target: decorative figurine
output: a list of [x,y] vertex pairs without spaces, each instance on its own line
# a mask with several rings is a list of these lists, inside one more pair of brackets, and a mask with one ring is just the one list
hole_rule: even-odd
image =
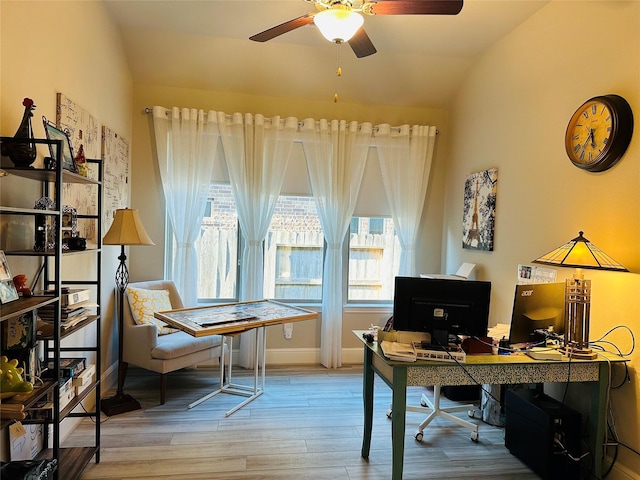
[[27,285],[27,276],[23,274],[20,274],[13,277],[13,281],[17,291],[24,297],[31,297],[32,295],[31,289]]
[[88,166],[86,161],[86,157],[84,151],[83,144],[80,144],[77,155],[74,159],[74,161],[78,170],[78,174],[87,178],[88,174]]
[[[37,152],[35,143],[26,143],[4,143],[2,146],[2,155],[9,157],[16,167],[28,167],[36,160]],[[13,138],[18,139],[34,139],[31,120],[33,110],[36,108],[32,99],[28,98],[24,98],[23,105],[25,107],[21,123]]]
[[23,368],[17,368],[18,362],[16,359],[9,361],[7,356],[2,356],[0,359],[0,399],[8,398],[18,394],[23,394],[30,393],[33,389],[33,384],[22,380]]

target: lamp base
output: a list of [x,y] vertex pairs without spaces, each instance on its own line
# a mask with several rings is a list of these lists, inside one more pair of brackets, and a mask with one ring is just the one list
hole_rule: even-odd
[[136,410],[141,409],[140,403],[128,394],[122,394],[101,400],[101,409],[104,414],[108,416],[111,416]]
[[564,346],[559,349],[560,353],[561,351],[564,356],[575,359],[592,360],[597,358],[598,354],[593,352],[592,349],[588,348],[578,349],[580,348],[573,348],[569,346]]

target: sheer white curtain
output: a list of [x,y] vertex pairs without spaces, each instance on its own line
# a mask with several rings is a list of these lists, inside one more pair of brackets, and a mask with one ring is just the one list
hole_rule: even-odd
[[[239,295],[241,301],[263,299],[263,245],[280,192],[298,125],[297,119],[292,117],[282,120],[277,116],[267,120],[261,115],[242,114],[237,113],[227,120],[220,115],[219,122],[223,146],[233,194],[235,199],[240,227],[244,241],[240,273],[241,282]],[[244,367],[252,367],[255,363],[256,330],[241,335],[239,364]]]
[[216,156],[217,144],[219,137],[216,112],[174,107],[169,110],[163,107],[155,106],[152,110],[158,161],[167,211],[175,237],[177,248],[174,252],[172,277],[186,306],[195,306],[197,302],[197,259],[195,245],[204,212]]
[[308,167],[310,182],[317,205],[321,224],[327,245],[324,261],[321,339],[321,363],[328,368],[341,367],[342,323],[344,297],[342,247],[355,206],[361,184],[371,139],[372,128],[370,123],[348,122],[305,119],[301,128],[301,135]]
[[433,126],[404,125],[394,129],[387,124],[381,124],[374,136],[381,168],[383,182],[402,250],[400,260],[399,275],[414,276],[416,273],[415,256],[418,231],[427,192],[437,129]]

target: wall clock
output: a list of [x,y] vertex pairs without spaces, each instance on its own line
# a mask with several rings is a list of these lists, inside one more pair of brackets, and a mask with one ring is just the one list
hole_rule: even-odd
[[630,105],[623,97],[614,94],[592,97],[578,108],[570,119],[565,136],[565,146],[568,157],[575,166],[591,172],[602,172],[616,164],[624,154],[630,142],[633,131],[633,115]]

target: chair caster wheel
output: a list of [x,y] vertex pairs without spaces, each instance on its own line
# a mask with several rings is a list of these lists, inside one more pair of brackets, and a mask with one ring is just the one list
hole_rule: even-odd
[[386,413],[387,418],[390,419],[392,418],[392,410],[388,410]]
[[415,434],[415,438],[418,442],[422,442],[423,438],[423,432],[419,432]]
[[478,432],[475,432],[475,431],[471,433],[471,437],[470,437],[473,442],[477,443],[479,438],[479,436]]

